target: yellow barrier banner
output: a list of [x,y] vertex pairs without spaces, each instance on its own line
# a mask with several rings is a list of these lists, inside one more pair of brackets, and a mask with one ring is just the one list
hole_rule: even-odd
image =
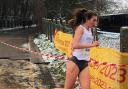
[[72,40],[72,35],[70,34],[65,33],[60,31],[56,31],[55,33],[54,40],[55,47],[61,51],[65,53],[67,53],[65,54],[69,57],[71,57],[72,52],[71,48]]
[[[115,50],[111,48],[91,48],[90,54],[91,60],[91,62],[89,64],[90,73],[91,77],[91,88],[89,89],[128,89],[128,57],[128,53],[122,53]],[[64,33],[60,31],[56,31],[56,33],[54,39],[55,47],[66,54],[69,57],[71,57],[71,49],[72,39],[73,39],[71,34]],[[95,60],[95,64],[94,62]],[[126,64],[127,66],[125,66]]]
[[[128,89],[128,66],[124,66],[127,65],[128,65],[128,53],[122,53],[110,48],[92,48],[90,52],[91,60],[96,62],[94,63],[95,62],[91,62],[89,67],[90,71],[91,79],[91,89]],[[102,64],[102,62],[104,62],[107,64]],[[99,62],[101,63],[98,63]]]

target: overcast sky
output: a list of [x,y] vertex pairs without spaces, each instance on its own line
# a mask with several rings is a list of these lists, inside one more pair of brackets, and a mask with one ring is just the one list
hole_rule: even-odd
[[128,9],[128,0],[113,0],[116,2],[122,7],[125,8],[127,7]]

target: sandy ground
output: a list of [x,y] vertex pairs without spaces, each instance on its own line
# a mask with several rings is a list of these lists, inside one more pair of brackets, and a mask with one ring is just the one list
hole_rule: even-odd
[[[43,89],[42,86],[41,81],[39,75],[40,77],[40,69],[34,64],[28,61],[29,58],[30,60],[30,54],[26,52],[23,52],[18,50],[5,45],[0,43],[0,89],[34,89],[38,88],[39,89]],[[6,42],[6,43],[17,46],[17,47],[29,49],[29,41],[28,39],[29,35],[27,34],[15,34],[10,33],[12,34],[0,34],[0,41]]]

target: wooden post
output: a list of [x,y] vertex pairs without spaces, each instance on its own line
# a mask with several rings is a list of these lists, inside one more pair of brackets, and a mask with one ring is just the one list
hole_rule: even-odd
[[54,33],[56,28],[56,19],[53,19],[53,25],[52,34],[54,37]]
[[61,26],[60,19],[57,19],[57,26],[56,24],[57,29],[61,30],[60,29],[60,24]]
[[52,41],[52,30],[53,29],[52,25],[53,27],[52,23],[52,19],[50,19],[49,26],[49,36],[51,43]]
[[94,29],[93,27],[93,31],[94,41],[98,41],[98,34],[97,30],[99,30],[95,27]]
[[120,51],[123,52],[128,52],[128,27],[121,27],[120,32]]
[[46,19],[46,35],[48,38],[48,19]]
[[64,20],[62,20],[63,32],[65,32],[66,21]]
[[51,22],[50,24],[51,20],[52,19],[48,19],[48,30],[47,28],[48,32],[48,38],[50,41],[50,26]]
[[63,25],[66,26],[66,20],[62,20]]

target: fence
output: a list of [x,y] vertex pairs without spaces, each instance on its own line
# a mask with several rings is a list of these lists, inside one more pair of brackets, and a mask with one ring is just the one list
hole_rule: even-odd
[[[44,34],[46,34],[49,40],[52,41],[53,41],[53,37],[56,27],[57,29],[58,30],[59,30],[63,32],[73,34],[73,29],[68,26],[68,22],[66,20],[58,19],[47,19],[43,18],[42,21],[42,23],[43,27],[42,25],[44,32]],[[93,31],[94,37],[96,41],[98,38],[98,34],[97,36],[98,33],[96,31],[96,27]]]
[[26,26],[31,26],[31,25],[36,23],[36,22],[33,18],[25,17],[11,16],[5,16],[7,17],[3,16],[5,17],[1,16],[0,17],[0,26],[1,30],[3,28],[11,28],[21,26],[25,27]]
[[[120,31],[120,33],[112,33],[108,32],[98,31],[95,29],[94,28],[93,33],[95,40],[99,39],[101,42],[102,43],[100,47],[98,48],[92,48],[90,52],[91,62],[89,65],[90,72],[91,78],[91,89],[128,89],[128,53],[127,54],[128,50],[128,27],[122,27]],[[69,38],[68,40],[72,37],[67,35],[65,40],[64,38],[65,36],[65,35],[62,36],[58,35],[58,34],[62,34],[64,33],[59,33],[60,32],[71,33],[70,35],[72,34],[73,30],[66,25],[65,22],[63,25],[63,21],[57,20],[43,19],[43,23],[44,25],[43,29],[45,30],[45,34],[48,36],[49,40],[53,41],[53,37],[55,29],[60,30],[56,36],[54,37],[59,39],[63,39],[61,40],[61,42],[58,41],[58,44],[56,39],[54,40],[56,41],[55,45],[59,45],[58,48],[59,50],[59,46],[61,51],[61,48],[64,53],[63,49],[66,47],[63,47],[63,43],[64,43],[67,38]],[[120,50],[120,52],[118,51],[117,50]],[[113,47],[114,49],[112,49]],[[115,48],[116,50],[114,50]],[[127,53],[124,53],[125,52]]]
[[[43,18],[42,21],[42,23],[43,27],[42,25],[44,32],[44,34],[46,34],[49,40],[52,41],[53,41],[53,38],[56,27],[58,31],[59,30],[63,32],[72,34],[73,32],[72,28],[69,27],[67,21],[59,19],[47,19]],[[94,28],[93,31],[94,40],[97,40],[102,41],[101,47],[110,47],[115,49],[120,50],[120,33],[105,32],[103,31],[98,31],[97,32],[98,28]]]

